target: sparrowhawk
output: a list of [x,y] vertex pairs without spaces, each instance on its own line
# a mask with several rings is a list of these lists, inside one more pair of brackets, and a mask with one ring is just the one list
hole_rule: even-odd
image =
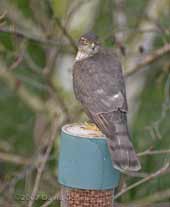
[[103,48],[99,42],[98,37],[94,33],[90,32],[80,37],[79,41],[78,50],[77,54],[73,68],[73,86],[76,98],[80,101],[85,111],[89,117],[106,136],[109,150],[113,166],[118,168],[122,170],[131,171],[136,171],[141,168],[140,163],[132,145],[127,125],[127,115],[128,109],[126,97],[125,83],[124,82],[121,65],[118,56],[109,50],[110,49]]

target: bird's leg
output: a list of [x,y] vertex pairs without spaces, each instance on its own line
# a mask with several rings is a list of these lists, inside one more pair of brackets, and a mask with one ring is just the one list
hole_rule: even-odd
[[83,127],[84,129],[89,130],[100,131],[98,127],[93,123],[87,122],[85,122]]

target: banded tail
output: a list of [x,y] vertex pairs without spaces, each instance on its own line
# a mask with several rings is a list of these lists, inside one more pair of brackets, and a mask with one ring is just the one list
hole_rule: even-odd
[[111,156],[112,162],[114,167],[124,171],[137,171],[141,169],[141,166],[139,160],[131,142],[129,138],[129,133],[127,125],[127,121],[124,120],[119,122],[114,123],[114,127],[115,131],[114,136],[109,137],[108,142],[109,149]]

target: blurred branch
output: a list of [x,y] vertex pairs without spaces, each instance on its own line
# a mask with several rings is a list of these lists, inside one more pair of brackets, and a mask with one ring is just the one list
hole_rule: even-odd
[[130,190],[137,187],[138,186],[151,180],[163,174],[164,173],[165,173],[169,166],[169,165],[168,161],[163,167],[154,173],[153,173],[150,175],[140,180],[124,189],[118,193],[116,194],[114,198],[116,199],[118,198],[129,191]]
[[77,46],[75,42],[71,36],[68,32],[67,30],[62,24],[59,18],[55,16],[54,18],[56,22],[56,23],[62,32],[63,34],[68,40],[70,44],[73,48],[75,51],[76,53],[77,49]]
[[12,187],[13,188],[16,184],[16,183],[25,177],[27,173],[28,174],[32,172],[32,171],[35,167],[35,166],[34,164],[30,164],[23,167],[25,168],[20,172],[13,178],[11,179],[13,180],[9,180],[11,181],[7,183],[0,189],[0,193],[4,193],[6,191],[10,188]]
[[132,69],[125,73],[125,77],[128,77],[134,74],[140,70],[138,69],[142,69],[143,67],[148,65],[154,62],[155,61],[156,61],[163,56],[170,52],[170,44],[167,44],[163,46],[163,47],[156,50],[152,53],[145,56],[142,61],[138,64],[134,65],[134,67]]
[[25,165],[30,164],[31,160],[32,159],[25,158],[18,155],[6,153],[7,152],[0,152],[0,160],[2,161],[14,163],[20,165]]
[[32,72],[38,75],[42,75],[42,68],[37,65],[32,59],[28,52],[26,50],[24,54],[24,59],[28,65]]
[[138,152],[138,156],[142,156],[151,155],[155,155],[166,154],[170,154],[170,149],[166,150],[147,150],[143,152],[139,153]]
[[154,133],[154,136],[159,139],[161,139],[161,136],[160,129],[162,121],[165,120],[166,116],[167,116],[168,112],[170,109],[170,73],[168,73],[165,84],[164,89],[164,100],[161,107],[161,113],[158,119],[152,123],[151,124],[150,129],[152,129]]
[[47,7],[47,3],[48,1],[31,0],[29,2],[30,7],[32,11],[32,18],[33,18],[35,23],[41,27],[41,28],[44,32],[45,36],[48,36],[50,31],[52,27],[52,21],[50,21],[51,19],[49,15],[48,14]]
[[13,3],[12,4],[10,0],[1,0],[0,3],[0,8],[1,10],[6,12],[6,16],[10,21],[12,24],[13,25],[17,26],[17,28],[21,28],[23,30],[28,33],[31,31],[32,34],[39,37],[44,38],[45,38],[45,35],[39,25],[35,24],[32,19],[27,17],[23,14],[22,10],[17,7],[17,4]]
[[16,92],[17,95],[33,110],[38,111],[44,111],[45,108],[46,110],[46,106],[45,104],[41,99],[34,95],[29,92],[22,84],[18,83],[18,80],[9,72],[8,72],[6,68],[0,70],[0,80],[1,78],[12,91]]
[[[38,161],[39,157],[37,159],[37,156],[33,156],[33,158],[31,159],[29,164],[28,165],[24,165],[24,167],[19,173],[18,172],[16,176],[12,178],[13,179],[8,182],[9,183],[5,183],[5,185],[0,188],[0,193],[3,193],[8,190],[12,187],[13,188],[17,183],[18,182],[23,179],[25,178],[25,176],[30,174],[37,166]],[[52,156],[48,158],[48,162],[50,160],[56,159],[56,156]]]
[[145,204],[147,205],[140,203],[142,204],[137,204],[133,203],[129,204],[131,203],[126,204],[128,203],[114,203],[114,206],[112,207],[169,207],[170,205],[170,203],[166,203],[152,204]]
[[53,72],[55,71],[56,67],[55,67],[57,56],[59,55],[59,51],[60,47],[56,48],[55,47],[51,47],[47,49],[46,54],[46,64],[42,71],[44,75],[47,80],[51,80],[52,75],[53,77]]
[[54,46],[55,45],[57,46],[61,44],[61,41],[60,43],[56,40],[48,40],[44,38],[43,38],[40,36],[31,34],[30,32],[19,29],[14,27],[15,28],[11,27],[0,27],[0,32],[7,33],[9,33],[15,35],[19,37],[24,38],[35,41],[40,43],[49,45],[49,44]]
[[[4,68],[0,70],[0,79],[4,81],[9,88],[10,89],[16,93],[24,102],[27,105],[33,110],[36,112],[47,112],[51,119],[52,118],[57,114],[60,114],[63,113],[62,109],[63,108],[55,104],[54,100],[50,99],[46,101],[45,101],[39,97],[34,94],[31,93],[12,73],[7,70],[6,66],[3,66],[3,63],[1,62],[2,67],[4,67]],[[61,114],[64,116],[65,116],[65,114]]]
[[60,200],[60,192],[56,192],[56,193],[53,197],[49,198],[51,199],[49,200],[42,205],[41,207],[47,207],[56,200]]
[[[48,87],[47,85],[42,83],[37,80],[35,80],[26,75],[24,75],[16,74],[15,76],[17,80],[21,82],[22,84],[26,83],[26,84],[31,86],[36,89],[43,91],[48,91]],[[45,104],[45,100],[41,100],[44,101]]]
[[[116,28],[115,34],[116,40],[116,42],[124,42],[126,40],[127,36],[127,30],[124,29],[127,28],[127,17],[125,12],[126,2],[125,0],[115,0],[114,2],[115,6],[114,13],[114,24]],[[113,0],[110,0],[110,1],[112,5],[111,9],[113,13]],[[112,13],[112,17],[113,15]]]
[[[161,0],[163,1],[157,0],[149,0],[146,7],[145,12],[143,19],[141,19],[137,29],[140,30],[144,30],[148,29],[153,28],[153,24],[155,27],[155,23],[152,22],[145,18],[145,16],[156,21],[158,21],[160,16],[165,10],[168,6],[169,4],[169,0]],[[128,48],[130,48],[130,50],[134,52],[134,54],[138,51],[139,47],[142,45],[145,50],[148,51],[152,48],[153,43],[156,33],[136,33],[135,31],[134,35],[130,35],[130,39],[129,41]],[[125,59],[124,66],[126,70],[127,73],[129,73],[134,67],[135,69],[137,64],[138,66],[138,58],[135,57],[135,55],[132,55]]]
[[[37,191],[38,191],[41,178],[44,168],[49,156],[53,143],[56,137],[56,134],[62,123],[61,119],[60,121],[56,119],[55,119],[52,124],[51,133],[51,135],[49,139],[48,146],[46,150],[45,154],[41,155],[43,154],[40,155],[39,165],[37,167],[37,174],[36,176],[34,185],[33,190],[31,194],[31,198],[33,198],[29,201],[28,206],[28,207],[32,207],[34,203],[37,193]],[[60,122],[61,120],[61,124]]]
[[86,4],[92,0],[80,0],[78,1],[73,1],[71,5],[70,3],[70,8],[68,8],[68,14],[66,16],[66,20],[64,25],[67,26],[69,26],[67,25],[71,22],[70,21],[76,12],[85,4]]
[[[148,130],[149,133],[153,140],[154,139],[159,139],[159,141],[162,137],[160,129],[162,127],[162,123],[166,118],[167,117],[170,110],[170,73],[168,73],[166,79],[164,89],[164,99],[161,105],[161,112],[156,120],[151,122],[151,124],[146,126],[145,129]],[[148,151],[152,150],[150,149],[146,150],[145,151],[145,152]]]
[[[153,203],[160,202],[158,201],[169,199],[170,195],[170,189],[166,189],[168,190],[159,191],[161,192],[151,193],[153,194],[149,196],[139,200],[138,200],[134,202],[138,205],[143,205],[143,206]],[[162,205],[160,205],[160,207],[164,206]],[[155,203],[154,206],[156,205]],[[167,206],[168,207],[170,204]]]

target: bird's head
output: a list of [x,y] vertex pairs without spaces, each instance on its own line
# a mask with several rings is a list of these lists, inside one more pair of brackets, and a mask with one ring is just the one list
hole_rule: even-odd
[[99,52],[100,46],[99,41],[98,43],[98,38],[94,33],[90,32],[87,33],[81,36],[79,41],[78,48],[78,52],[76,57],[76,61],[78,61],[92,56]]

